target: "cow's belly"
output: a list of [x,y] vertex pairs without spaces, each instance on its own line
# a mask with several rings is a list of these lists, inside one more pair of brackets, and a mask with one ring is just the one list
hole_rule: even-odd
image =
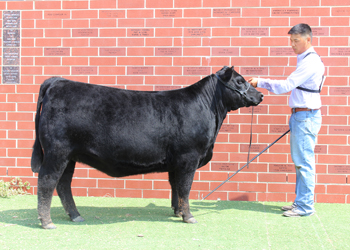
[[142,164],[136,161],[125,161],[117,159],[106,159],[92,155],[85,154],[83,155],[76,155],[71,159],[74,161],[83,163],[92,167],[110,176],[115,177],[123,177],[133,175],[143,174],[155,172],[168,172],[169,168],[168,164],[164,161],[143,162]]

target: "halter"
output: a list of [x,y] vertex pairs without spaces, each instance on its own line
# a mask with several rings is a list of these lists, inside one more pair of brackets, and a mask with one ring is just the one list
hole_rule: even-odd
[[244,99],[245,97],[245,100],[248,100],[249,99],[247,95],[247,92],[250,86],[250,84],[246,84],[247,88],[243,91],[233,87],[234,86],[229,85],[228,83],[223,81],[216,73],[215,75],[219,81],[223,84],[228,88],[239,93]]

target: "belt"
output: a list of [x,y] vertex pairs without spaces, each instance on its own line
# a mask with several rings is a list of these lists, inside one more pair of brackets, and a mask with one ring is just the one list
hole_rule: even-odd
[[292,114],[300,111],[313,111],[318,110],[320,109],[316,109],[302,108],[292,108],[291,111]]

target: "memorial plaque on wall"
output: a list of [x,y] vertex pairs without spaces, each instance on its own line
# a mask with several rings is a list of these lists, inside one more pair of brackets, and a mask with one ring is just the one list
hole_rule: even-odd
[[349,47],[345,47],[343,48],[330,48],[330,55],[333,56],[350,56],[350,49]]
[[211,166],[211,170],[214,171],[237,171],[238,169],[238,163],[212,163]]
[[126,48],[100,48],[100,55],[103,56],[126,56]]
[[312,28],[312,32],[314,36],[329,36],[329,28],[325,27],[315,28],[316,27]]
[[209,75],[210,73],[210,67],[184,67],[184,75]]
[[20,68],[17,66],[3,66],[2,73],[3,83],[10,84],[15,84],[19,83],[20,75]]
[[44,55],[47,56],[70,56],[70,48],[45,48],[44,51]]
[[181,55],[182,49],[180,48],[155,48],[155,56],[181,56],[182,54]]
[[333,95],[350,95],[350,87],[331,87],[330,90],[330,94]]
[[153,36],[153,29],[128,29],[128,36],[133,37],[149,37]]
[[252,75],[257,76],[264,75],[268,75],[268,67],[241,67],[241,74],[244,75]]
[[20,27],[20,11],[4,11],[3,14],[3,28],[6,29],[14,29],[12,28],[19,29]]
[[286,172],[291,173],[295,172],[295,169],[294,164],[270,164],[269,168],[269,172]]
[[295,54],[292,48],[288,47],[289,48],[281,47],[278,47],[274,48],[270,48],[270,55],[273,56],[294,56]]
[[298,8],[272,8],[272,16],[299,16],[300,14],[300,9]]
[[225,9],[214,9],[213,12],[213,16],[216,17],[235,17],[240,16],[241,13],[239,8],[237,9],[231,9],[227,8]]
[[176,17],[182,17],[181,14],[182,14],[181,10],[173,9],[163,9],[161,10],[156,10],[156,17],[161,17],[166,18],[173,17],[171,18]]
[[239,48],[212,48],[212,55],[215,56],[239,56]]
[[19,65],[20,63],[20,53],[19,48],[3,48],[3,65]]
[[242,28],[241,31],[241,35],[244,36],[269,36],[269,28]]
[[189,28],[185,29],[185,36],[195,37],[200,36],[210,36],[210,29],[204,28]]
[[3,47],[20,47],[20,30],[18,29],[10,29],[8,30],[4,29],[3,32]]
[[2,42],[3,51],[2,56],[2,84],[16,84],[20,83],[20,51],[21,39],[20,35],[21,13],[20,11],[3,11],[2,14],[3,27]]
[[127,67],[127,74],[130,75],[153,75],[153,67]]
[[350,174],[350,165],[330,165],[328,168],[328,173],[337,174]]

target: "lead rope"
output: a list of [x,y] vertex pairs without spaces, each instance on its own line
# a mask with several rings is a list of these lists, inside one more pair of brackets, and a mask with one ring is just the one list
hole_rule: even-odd
[[247,163],[247,165],[246,163],[248,170],[249,168],[249,163],[250,153],[252,141],[252,132],[253,118],[254,112],[254,108],[252,105],[252,111],[251,124],[250,137],[250,141],[248,150]]

